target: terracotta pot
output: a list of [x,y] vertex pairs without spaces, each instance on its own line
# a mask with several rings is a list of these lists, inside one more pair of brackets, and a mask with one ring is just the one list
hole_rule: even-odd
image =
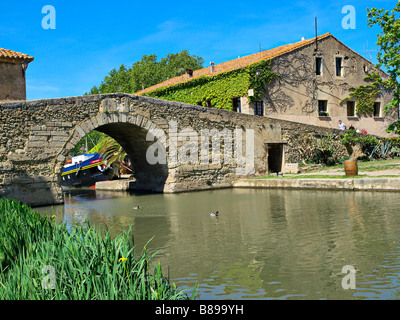
[[344,163],[344,168],[346,176],[354,176],[358,175],[358,168],[357,161],[350,160],[346,160]]

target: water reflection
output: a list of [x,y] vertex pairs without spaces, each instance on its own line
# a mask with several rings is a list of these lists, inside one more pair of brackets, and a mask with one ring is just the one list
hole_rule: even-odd
[[[164,267],[168,266],[170,277],[183,288],[191,288],[198,282],[200,299],[349,299],[395,299],[399,286],[399,263],[400,217],[397,213],[400,199],[396,193],[234,189],[221,190],[179,194],[132,194],[84,190],[65,194],[65,205],[52,208],[40,208],[40,211],[56,214],[58,221],[64,221],[72,225],[82,224],[86,218],[92,225],[100,226],[106,224],[114,235],[132,226],[138,251],[154,236],[149,247],[163,251],[156,256]],[[344,290],[340,284],[344,276],[341,272],[344,265],[353,265],[356,269],[357,290]],[[220,211],[219,217],[209,217],[211,211]],[[138,204],[141,209],[133,210]]]

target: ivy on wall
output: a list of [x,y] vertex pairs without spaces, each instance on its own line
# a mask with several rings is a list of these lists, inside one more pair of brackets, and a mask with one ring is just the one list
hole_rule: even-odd
[[[262,94],[268,94],[268,85],[274,80],[279,79],[279,75],[271,71],[271,60],[266,60],[268,61],[264,61],[257,63],[253,64],[247,67],[250,74],[250,81],[249,90],[250,88],[254,89],[254,96],[250,97],[250,102],[258,101],[262,101]],[[259,72],[259,75],[256,73]]]
[[375,71],[373,71],[364,78],[364,81],[371,83],[367,85],[362,85],[358,87],[354,88],[354,87],[350,88],[351,93],[348,98],[343,99],[340,103],[341,104],[351,99],[357,100],[356,111],[357,115],[366,114],[372,114],[374,110],[374,103],[376,99],[382,92],[382,88],[392,88],[390,82],[387,80],[382,80],[381,76]]
[[212,76],[202,76],[189,81],[157,89],[143,94],[143,95],[166,100],[175,101],[207,107],[212,107],[231,111],[233,107],[232,102],[232,98],[248,96],[248,89],[254,89],[254,96],[250,97],[250,103],[261,99],[262,92],[266,94],[267,86],[270,82],[278,77],[270,68],[271,60],[265,60],[240,69],[225,72]]

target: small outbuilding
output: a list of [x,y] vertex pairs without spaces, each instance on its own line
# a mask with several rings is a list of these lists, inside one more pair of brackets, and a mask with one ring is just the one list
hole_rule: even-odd
[[6,49],[0,48],[0,101],[11,101],[26,100],[26,77],[25,75],[28,64],[34,60],[34,58],[28,55],[18,52]]

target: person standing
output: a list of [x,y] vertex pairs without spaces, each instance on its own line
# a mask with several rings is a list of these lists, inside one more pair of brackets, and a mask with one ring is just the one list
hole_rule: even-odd
[[339,129],[343,131],[347,128],[346,127],[345,123],[343,123],[340,119],[339,121]]

